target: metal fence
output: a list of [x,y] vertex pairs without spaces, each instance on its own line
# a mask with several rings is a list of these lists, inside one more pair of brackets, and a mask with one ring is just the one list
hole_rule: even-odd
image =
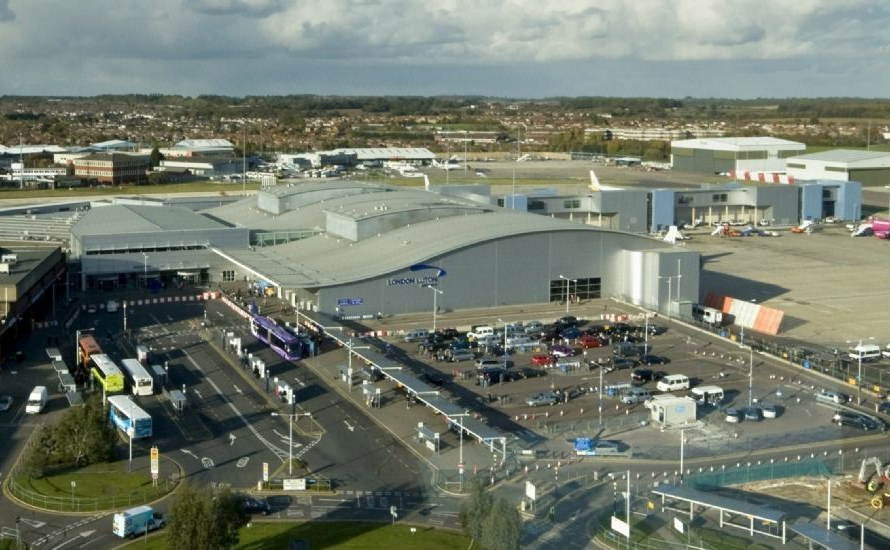
[[59,512],[96,512],[127,508],[153,501],[169,493],[179,481],[179,474],[177,473],[159,480],[155,487],[148,487],[125,494],[104,497],[50,496],[33,491],[19,484],[15,477],[10,477],[7,488],[14,497],[31,506],[42,509]]

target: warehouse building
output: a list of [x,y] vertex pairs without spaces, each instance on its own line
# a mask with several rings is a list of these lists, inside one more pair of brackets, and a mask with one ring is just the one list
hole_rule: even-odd
[[804,143],[769,137],[738,137],[736,138],[713,138],[671,141],[671,163],[674,170],[712,174],[751,172],[786,172],[786,159],[803,153],[807,149]]
[[817,179],[847,181],[856,181],[865,186],[884,186],[890,184],[890,153],[879,151],[836,149],[822,152],[791,157],[787,159],[787,174],[797,179]]
[[426,191],[342,180],[265,188],[255,196],[197,213],[149,206],[122,206],[95,208],[76,225],[72,233],[73,254],[83,262],[84,286],[151,284],[152,280],[175,281],[184,274],[204,283],[248,282],[270,289],[299,308],[353,318],[431,310],[434,286],[439,309],[458,309],[560,301],[569,296],[587,299],[614,295],[655,310],[681,312],[698,300],[700,254],[645,237],[514,211]]

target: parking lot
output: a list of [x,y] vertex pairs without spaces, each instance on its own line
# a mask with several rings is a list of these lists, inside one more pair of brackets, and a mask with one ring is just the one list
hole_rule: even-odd
[[[451,400],[473,411],[479,418],[509,435],[521,448],[532,444],[557,456],[572,456],[574,438],[589,437],[621,441],[638,458],[677,459],[679,451],[677,430],[663,430],[652,422],[644,403],[622,403],[620,398],[631,387],[645,387],[655,396],[657,380],[668,373],[688,376],[691,387],[720,386],[725,396],[717,406],[705,404],[698,406],[698,422],[683,427],[687,458],[704,457],[763,448],[798,446],[829,440],[875,435],[887,417],[874,413],[874,401],[861,410],[867,418],[880,419],[867,431],[856,425],[839,425],[831,421],[838,405],[816,401],[816,395],[833,387],[830,381],[816,378],[800,367],[788,365],[727,340],[662,317],[648,319],[633,307],[606,301],[595,301],[573,307],[572,313],[579,318],[577,337],[521,346],[507,356],[508,367],[504,372],[503,342],[502,319],[517,326],[536,321],[547,325],[565,313],[546,305],[505,318],[504,312],[467,312],[446,314],[446,327],[460,327],[462,333],[479,326],[494,327],[494,338],[484,338],[488,346],[472,348],[473,359],[448,361],[451,338],[438,344],[422,339],[408,342],[399,334],[413,326],[426,326],[420,316],[416,324],[404,317],[392,321],[403,324],[386,338],[397,356],[401,356],[413,372],[433,378]],[[643,347],[648,344],[653,365],[641,364],[639,354],[627,353],[625,368],[615,368],[617,346]],[[775,410],[775,418],[764,417],[762,408],[758,420],[743,417],[749,403]],[[741,422],[726,422],[726,408],[741,408]],[[641,369],[651,371],[652,379],[632,381],[632,373]],[[573,352],[570,357],[555,357],[549,352],[567,345]],[[624,321],[602,320],[604,310]],[[616,324],[624,331],[607,334]],[[689,393],[684,390],[672,392],[678,396]],[[461,349],[467,342],[457,340]]]

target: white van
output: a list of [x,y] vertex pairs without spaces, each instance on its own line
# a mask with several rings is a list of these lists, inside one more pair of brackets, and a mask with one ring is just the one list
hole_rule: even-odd
[[48,401],[48,389],[44,386],[36,386],[32,391],[28,399],[25,410],[26,414],[38,414],[43,411]]
[[489,326],[478,326],[472,331],[467,333],[467,338],[478,339],[489,337],[493,337],[495,332],[493,327]]
[[417,342],[426,339],[430,332],[426,329],[411,329],[406,332],[404,336],[404,342],[409,343]]
[[882,355],[880,346],[875,344],[860,344],[850,349],[849,356],[851,359],[859,361],[868,361],[881,359]]
[[678,374],[668,375],[659,380],[656,387],[659,391],[665,392],[669,392],[689,389],[689,379],[686,375]]
[[694,319],[700,321],[713,325],[721,326],[723,323],[723,312],[717,309],[708,307],[698,304],[694,304],[692,307],[692,314]]
[[690,397],[700,404],[719,406],[722,402],[724,398],[724,390],[717,386],[699,386],[691,390],[689,396]]

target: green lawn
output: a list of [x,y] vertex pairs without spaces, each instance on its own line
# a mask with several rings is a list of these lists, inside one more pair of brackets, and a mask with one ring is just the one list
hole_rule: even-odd
[[[293,539],[306,539],[313,550],[323,549],[342,550],[389,550],[395,548],[410,548],[414,550],[465,550],[470,548],[472,540],[461,534],[425,527],[417,527],[415,533],[411,533],[411,526],[398,524],[394,526],[380,523],[360,523],[320,522],[308,523],[276,522],[253,522],[250,527],[243,527],[240,532],[240,543],[236,548],[244,550],[255,550],[287,548],[289,541]],[[163,531],[145,541],[139,539],[126,547],[131,549],[161,550],[165,548],[166,536]],[[478,544],[472,544],[474,549],[483,550]]]
[[[187,183],[152,185],[131,185],[115,187],[97,187],[89,188],[81,187],[57,189],[53,190],[45,189],[26,190],[8,189],[0,190],[0,199],[37,198],[64,197],[68,198],[84,196],[127,195],[160,194],[168,194],[202,192],[217,192],[222,195],[237,195],[241,193],[243,188],[241,183],[219,183],[203,181]],[[260,184],[256,182],[247,182],[246,186],[247,190],[256,190],[260,188]]]
[[[76,470],[63,470],[41,479],[33,479],[23,475],[15,476],[12,480],[14,484],[13,493],[20,499],[36,507],[64,511],[91,511],[127,507],[148,502],[167,492],[164,481],[159,482],[159,488],[153,488],[151,480],[145,471],[131,473],[127,471],[127,460],[113,463],[92,465]],[[75,483],[72,502],[72,481]]]

